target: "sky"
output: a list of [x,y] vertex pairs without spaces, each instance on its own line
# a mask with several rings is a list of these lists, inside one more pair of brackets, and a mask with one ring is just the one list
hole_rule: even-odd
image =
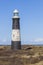
[[21,44],[43,44],[43,0],[0,0],[0,42],[1,46],[3,44],[7,45],[5,44],[11,44],[11,41],[12,37],[11,39],[12,31],[12,23],[13,11],[16,9],[20,10],[19,11],[20,21],[20,25],[21,39]]

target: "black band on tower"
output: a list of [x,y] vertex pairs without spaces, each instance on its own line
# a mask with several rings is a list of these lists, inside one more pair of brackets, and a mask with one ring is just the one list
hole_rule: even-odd
[[12,43],[11,49],[15,49],[13,50],[17,49],[21,49],[21,43],[20,45],[21,41],[11,41]]
[[13,29],[20,29],[20,27],[19,18],[13,18],[12,30]]

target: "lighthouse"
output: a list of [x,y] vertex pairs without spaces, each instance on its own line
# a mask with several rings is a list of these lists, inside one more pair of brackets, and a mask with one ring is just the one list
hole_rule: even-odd
[[19,12],[16,8],[13,12],[12,23],[12,36],[11,45],[11,49],[16,50],[21,49],[21,42],[20,29],[20,21]]

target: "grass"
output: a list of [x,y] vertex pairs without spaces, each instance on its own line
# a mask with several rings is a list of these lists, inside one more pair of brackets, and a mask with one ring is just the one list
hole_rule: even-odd
[[0,65],[43,65],[43,46],[33,46],[26,45],[22,46],[22,49],[20,50],[13,51],[11,50],[11,46],[0,46]]

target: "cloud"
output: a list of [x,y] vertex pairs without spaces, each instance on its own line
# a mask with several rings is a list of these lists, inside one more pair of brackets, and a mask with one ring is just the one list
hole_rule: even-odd
[[37,42],[43,42],[43,38],[38,38],[33,41]]
[[0,45],[7,45],[11,44],[11,41],[7,39],[0,39]]
[[7,41],[7,39],[0,39],[0,42],[4,42],[3,43]]
[[37,39],[33,39],[29,40],[29,43],[27,44],[34,45],[43,45],[43,38],[35,38]]
[[3,38],[2,42],[6,42],[8,40],[4,39]]
[[37,38],[33,40],[30,41],[33,42],[43,42],[43,38]]

